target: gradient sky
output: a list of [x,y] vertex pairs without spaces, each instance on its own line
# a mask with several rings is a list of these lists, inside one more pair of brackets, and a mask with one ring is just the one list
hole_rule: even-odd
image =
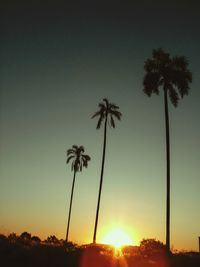
[[2,6],[2,26],[0,48],[1,54],[0,119],[0,232],[5,233],[27,231],[44,238],[51,234],[65,238],[72,179],[71,167],[66,165],[66,150],[74,144],[83,145],[92,159],[87,169],[77,175],[70,229],[70,240],[80,243],[91,242],[93,233],[100,174],[103,136],[103,131],[95,129],[97,121],[89,119],[96,110],[98,103],[105,97],[120,106],[123,117],[114,130],[109,128],[104,180],[98,229],[97,241],[101,241],[104,235],[114,226],[119,226],[126,230],[137,245],[142,238],[155,238],[165,242],[165,137],[163,99],[162,93],[158,96],[154,95],[150,98],[143,94],[142,87],[144,61],[151,56],[152,49],[161,47],[173,55],[183,55],[187,57],[194,77],[189,96],[180,101],[177,110],[170,104],[171,155],[171,241],[173,248],[198,250],[197,238],[200,234],[199,190],[200,186],[200,150],[199,99],[200,69],[199,65],[200,51],[200,42],[199,29],[200,21],[198,1],[167,1],[142,1],[122,1],[108,2],[96,1],[94,5],[86,1],[56,1],[56,4],[27,4],[19,2]]

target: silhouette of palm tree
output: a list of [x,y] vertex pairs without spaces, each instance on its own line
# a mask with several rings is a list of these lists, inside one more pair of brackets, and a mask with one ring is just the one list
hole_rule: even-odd
[[104,165],[105,159],[106,146],[107,132],[107,125],[109,121],[109,125],[113,128],[115,128],[115,123],[114,118],[117,118],[119,121],[121,118],[122,113],[118,111],[119,107],[114,104],[110,103],[109,103],[108,99],[104,98],[103,101],[104,102],[99,103],[99,109],[92,117],[92,118],[99,117],[96,129],[100,129],[102,123],[104,120],[104,139],[103,148],[102,163],[100,179],[99,191],[98,198],[96,214],[95,225],[93,239],[93,243],[96,243],[96,237],[98,221],[99,212],[100,204],[101,193],[103,180]]
[[72,160],[71,170],[75,172],[74,173],[72,185],[70,202],[70,206],[69,211],[67,228],[66,237],[66,242],[68,242],[68,238],[70,221],[72,204],[74,188],[76,174],[79,170],[81,172],[83,167],[88,167],[88,161],[92,160],[91,159],[90,156],[83,154],[85,151],[84,147],[82,146],[78,147],[77,145],[73,145],[72,148],[67,150],[67,160],[66,162],[67,164]]
[[189,93],[189,85],[192,81],[192,75],[188,68],[188,62],[185,57],[181,56],[170,57],[170,54],[166,53],[161,49],[156,49],[158,50],[153,50],[152,59],[147,59],[144,66],[146,73],[144,77],[143,84],[144,87],[143,90],[145,94],[150,97],[152,93],[159,94],[159,87],[163,88],[164,94],[165,123],[166,133],[166,246],[168,251],[170,251],[170,141],[169,124],[168,101],[168,97],[174,106],[177,107],[179,99],[179,94],[181,98],[182,98]]

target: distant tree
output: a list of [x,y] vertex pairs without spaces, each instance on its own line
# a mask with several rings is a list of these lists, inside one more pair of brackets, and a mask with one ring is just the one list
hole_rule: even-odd
[[161,242],[155,239],[143,239],[140,243],[140,245],[139,250],[142,256],[145,257],[153,259],[157,258],[161,256],[164,256],[166,252],[166,246]]
[[96,243],[96,237],[98,221],[99,212],[101,195],[103,180],[104,166],[106,149],[107,133],[107,127],[108,123],[113,128],[115,128],[115,123],[114,118],[116,118],[119,120],[120,120],[122,115],[120,111],[119,113],[119,107],[109,102],[108,99],[104,98],[103,101],[104,102],[99,103],[99,110],[91,117],[93,118],[98,117],[98,122],[96,128],[96,129],[100,129],[101,126],[103,121],[104,121],[104,138],[103,149],[102,162],[100,180],[99,190],[97,206],[95,223],[93,239],[93,243]]
[[78,245],[76,243],[63,241],[62,244],[65,248],[67,252],[74,251],[78,248]]
[[50,235],[50,237],[49,235],[45,241],[45,243],[52,244],[57,245],[55,244],[59,244],[59,242],[58,238],[54,235]]
[[14,243],[17,242],[18,238],[19,238],[16,233],[12,233],[8,235],[8,239],[10,243]]
[[177,107],[179,99],[179,95],[182,98],[189,93],[189,85],[192,81],[192,75],[188,68],[188,62],[185,57],[181,56],[172,57],[161,49],[153,50],[152,58],[147,60],[144,65],[145,73],[146,71],[143,82],[143,90],[146,95],[150,97],[152,93],[159,94],[159,89],[162,88],[164,93],[165,124],[166,132],[166,186],[167,190],[166,203],[166,245],[169,252],[170,250],[170,143],[169,122],[168,101],[168,97],[174,106]]
[[23,245],[27,245],[31,244],[31,234],[27,232],[24,232],[19,236],[18,241],[20,241]]
[[77,145],[73,145],[72,148],[67,150],[67,159],[66,163],[68,164],[72,159],[72,162],[71,169],[74,173],[72,185],[71,194],[69,211],[67,228],[66,235],[66,242],[68,242],[69,229],[70,223],[71,214],[73,195],[75,182],[76,174],[77,172],[81,172],[83,167],[87,168],[88,166],[88,161],[92,160],[91,159],[89,155],[84,154],[85,150],[83,146],[78,147]]
[[35,243],[40,243],[41,241],[41,239],[37,236],[32,236],[31,239],[32,242]]
[[27,232],[23,232],[20,236],[20,239],[25,240],[31,240],[31,234]]

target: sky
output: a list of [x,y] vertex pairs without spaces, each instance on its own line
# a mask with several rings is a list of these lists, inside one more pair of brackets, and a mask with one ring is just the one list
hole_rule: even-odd
[[198,250],[198,237],[200,233],[199,190],[200,186],[199,167],[200,152],[199,97],[200,69],[199,65],[200,51],[199,26],[200,22],[198,1],[146,1],[106,1],[85,2],[71,1],[41,2],[37,1],[1,3],[1,18],[2,24],[0,48],[1,53],[0,114],[0,232],[6,234],[27,231],[44,239],[53,234],[60,238],[65,238],[71,188],[73,175],[70,165],[66,165],[66,150],[75,144],[84,146],[86,154],[92,156],[88,168],[77,174],[74,195],[69,239],[77,243],[92,243],[100,175],[103,139],[103,129],[96,130],[97,120],[90,118],[98,108],[98,104],[105,97],[119,106],[122,113],[122,120],[116,123],[116,129],[108,128],[108,135],[103,187],[98,227],[97,242],[101,242],[107,233],[117,227],[125,230],[136,245],[144,238],[155,238],[165,243],[165,219],[166,177],[164,111],[162,90],[159,96],[153,95],[149,99],[143,92],[144,63],[152,54],[152,50],[161,47],[172,55],[184,55],[189,61],[189,67],[193,75],[190,94],[179,102],[178,109],[169,104],[170,116],[171,150],[171,246],[179,250]]

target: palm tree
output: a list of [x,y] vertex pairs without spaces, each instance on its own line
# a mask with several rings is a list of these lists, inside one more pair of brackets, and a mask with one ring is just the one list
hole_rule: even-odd
[[66,242],[68,242],[68,238],[70,221],[72,205],[73,196],[76,174],[79,170],[81,172],[83,167],[88,167],[88,161],[92,160],[91,159],[88,155],[82,154],[86,151],[85,150],[83,146],[78,147],[77,145],[73,145],[72,148],[67,150],[67,159],[66,163],[68,164],[72,159],[72,162],[71,169],[74,173],[72,185],[70,202],[70,206],[69,211],[67,228],[66,237]]
[[104,121],[104,138],[103,149],[102,162],[100,180],[99,191],[98,198],[96,214],[95,224],[93,240],[93,243],[96,243],[96,237],[98,221],[99,211],[100,205],[100,201],[102,188],[103,178],[104,168],[105,156],[106,148],[107,130],[107,126],[108,122],[109,124],[112,128],[115,128],[115,123],[114,118],[117,118],[119,121],[121,118],[122,113],[118,111],[119,109],[119,107],[109,102],[108,99],[104,98],[103,101],[104,102],[99,103],[99,109],[92,117],[92,118],[97,117],[99,117],[96,129],[100,129],[101,126],[103,121]]
[[170,57],[170,54],[165,52],[161,49],[153,50],[152,59],[147,59],[144,66],[145,74],[143,82],[143,90],[145,94],[150,97],[152,93],[159,94],[159,89],[162,88],[164,93],[164,104],[165,118],[166,140],[166,246],[168,251],[170,251],[170,143],[169,122],[168,101],[168,97],[175,108],[177,107],[180,97],[182,98],[189,93],[189,85],[192,81],[192,75],[188,68],[188,62],[185,57],[181,56]]

